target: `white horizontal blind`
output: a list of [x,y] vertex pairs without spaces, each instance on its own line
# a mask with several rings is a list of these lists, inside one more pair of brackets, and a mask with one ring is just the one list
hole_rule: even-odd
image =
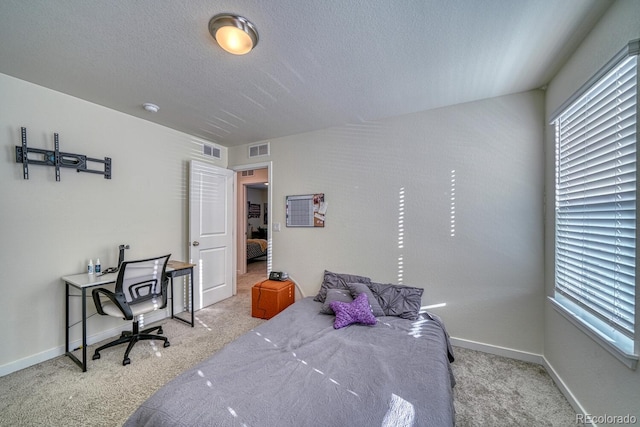
[[636,199],[637,55],[627,58],[602,77],[587,91],[564,109],[555,119],[556,143],[556,291],[606,323],[615,330],[633,339],[634,335],[635,313]]

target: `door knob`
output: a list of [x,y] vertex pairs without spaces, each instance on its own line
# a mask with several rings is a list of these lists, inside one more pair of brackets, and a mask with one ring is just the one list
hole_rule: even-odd
[[199,246],[199,242],[197,241],[195,241],[191,244],[194,246]]

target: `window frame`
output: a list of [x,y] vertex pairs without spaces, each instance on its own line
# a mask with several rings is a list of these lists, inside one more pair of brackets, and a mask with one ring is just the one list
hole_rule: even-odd
[[[638,364],[640,347],[640,293],[637,286],[638,278],[638,264],[634,261],[634,295],[635,305],[633,309],[634,315],[634,326],[633,337],[627,337],[621,332],[617,332],[604,321],[581,306],[579,301],[573,301],[567,297],[559,290],[558,279],[558,211],[558,195],[557,191],[559,167],[557,158],[554,172],[554,296],[547,296],[554,309],[628,367],[635,370]],[[559,149],[559,139],[557,122],[566,112],[571,110],[580,99],[605,77],[606,77],[622,63],[640,52],[640,38],[630,42],[603,67],[559,107],[552,114],[549,122],[555,128],[554,149],[557,157]],[[640,87],[640,75],[638,68],[640,58],[636,58],[635,129],[635,167],[636,181],[635,214],[635,259],[637,260],[638,245],[640,232],[638,228],[638,212],[639,198],[637,194],[637,181],[639,148],[638,141],[640,126],[638,119],[638,102]]]

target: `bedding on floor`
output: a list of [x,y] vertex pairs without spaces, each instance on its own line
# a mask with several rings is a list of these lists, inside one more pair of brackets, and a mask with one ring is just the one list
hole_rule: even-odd
[[[450,365],[453,355],[446,331],[439,318],[428,313],[420,313],[414,321],[396,316],[379,316],[374,325],[351,323],[337,328],[335,315],[325,313],[324,302],[308,297],[296,302],[270,320],[243,335],[195,367],[186,371],[164,386],[134,412],[124,426],[280,426],[454,426],[453,387],[455,383]],[[365,297],[356,296],[351,302],[344,294],[341,302],[329,304],[340,311],[351,310],[349,304],[359,304]]]

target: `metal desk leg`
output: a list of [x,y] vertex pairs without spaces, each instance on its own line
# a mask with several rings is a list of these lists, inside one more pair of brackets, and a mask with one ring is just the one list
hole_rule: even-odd
[[70,341],[69,329],[70,327],[70,311],[69,306],[70,294],[69,283],[66,282],[66,299],[65,303],[66,311],[65,350],[67,356],[69,356],[80,368],[81,366],[83,372],[87,372],[87,362],[86,349],[87,345],[86,324],[86,288],[81,288],[82,296],[82,321],[81,319],[82,327],[82,362],[71,352],[73,351],[69,349]]
[[[193,267],[187,269],[177,270],[172,271],[169,275],[171,279],[171,318],[178,320],[191,325],[191,327],[194,327],[194,323],[193,296]],[[173,301],[174,293],[174,285],[173,281],[174,277],[181,277],[187,274],[191,275],[190,276],[189,288],[190,294],[190,301],[191,321],[184,319],[177,315],[174,315]],[[188,270],[188,273],[185,271]]]
[[69,317],[70,315],[69,302],[70,298],[70,294],[69,283],[65,282],[66,297],[65,300],[66,321],[65,328],[65,353],[69,355],[70,333],[69,335],[70,321]]
[[87,339],[86,316],[86,290],[83,286],[82,291],[82,355],[83,353],[82,366],[83,372],[86,372],[87,368]]
[[172,275],[170,276],[171,282],[171,288],[170,292],[171,300],[171,316],[172,320],[174,317],[174,290],[173,277]]
[[190,270],[190,301],[191,321],[191,326],[194,327],[194,297],[193,293],[194,293],[193,271],[193,267],[191,267]]

